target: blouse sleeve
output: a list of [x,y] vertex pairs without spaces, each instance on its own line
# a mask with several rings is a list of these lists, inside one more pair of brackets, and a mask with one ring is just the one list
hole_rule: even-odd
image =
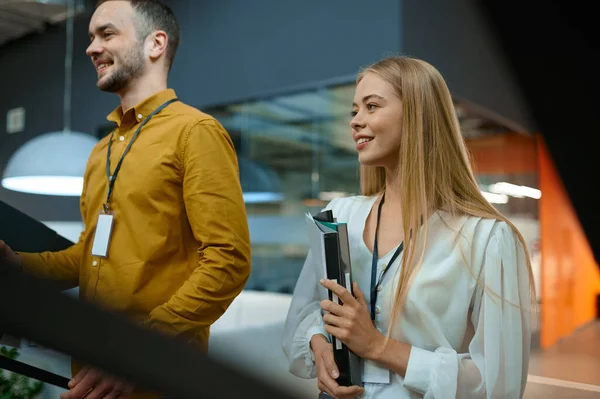
[[530,278],[524,248],[510,227],[505,223],[499,223],[492,234],[487,247],[481,272],[480,283],[475,295],[471,321],[476,330],[469,346],[468,353],[458,353],[450,348],[439,348],[432,352],[412,346],[404,383],[404,387],[423,394],[427,398],[447,399],[454,398],[521,398],[524,392],[527,380],[531,334],[531,303],[529,291]]
[[[296,284],[284,328],[283,337],[283,350],[288,362],[289,371],[296,376],[307,379],[316,378],[317,374],[314,356],[310,347],[310,340],[313,335],[322,334],[330,341],[330,335],[325,331],[322,317],[318,290],[319,284],[319,278],[312,260],[312,255],[309,251],[298,280]],[[325,209],[332,209],[337,199],[330,202]]]

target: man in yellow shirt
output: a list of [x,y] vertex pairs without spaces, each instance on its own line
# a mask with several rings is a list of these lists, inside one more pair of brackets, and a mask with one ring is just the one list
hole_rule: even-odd
[[[175,92],[167,86],[167,78],[179,41],[179,26],[171,10],[158,0],[106,0],[99,3],[89,25],[90,44],[86,52],[97,70],[97,85],[101,90],[118,94],[122,103],[107,117],[117,125],[113,132],[99,142],[89,157],[80,205],[85,228],[76,244],[64,251],[39,253],[15,253],[0,241],[0,260],[21,264],[25,271],[72,286],[79,285],[81,299],[124,314],[139,323],[196,344],[203,350],[207,349],[210,327],[223,313],[244,287],[250,272],[250,240],[235,151],[229,135],[214,118],[177,100]],[[97,370],[75,366],[71,390],[63,395],[63,399],[80,398],[89,392],[85,399],[122,397],[137,398],[155,397],[148,394],[131,392],[131,386]]]

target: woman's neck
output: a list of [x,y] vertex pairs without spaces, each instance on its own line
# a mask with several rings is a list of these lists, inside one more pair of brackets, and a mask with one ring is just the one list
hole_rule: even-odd
[[401,217],[402,207],[401,192],[399,179],[390,178],[388,173],[386,173],[385,200],[384,206],[387,210],[388,215],[392,217]]
[[390,173],[386,171],[385,194],[385,202],[392,202],[396,204],[401,204],[401,197],[400,180],[397,178],[390,177]]
[[[400,178],[389,178],[390,174],[386,171],[385,201],[383,206],[386,210],[385,212],[391,217],[402,218],[402,207],[403,203],[402,198],[402,190],[400,186]],[[430,206],[425,209],[424,208],[422,217],[428,218],[437,210]]]

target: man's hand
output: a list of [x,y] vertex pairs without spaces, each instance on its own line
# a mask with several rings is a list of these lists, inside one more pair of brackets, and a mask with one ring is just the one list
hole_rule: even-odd
[[346,387],[340,385],[335,381],[339,376],[339,372],[334,359],[332,346],[323,335],[317,334],[312,337],[311,342],[311,347],[315,356],[315,361],[317,369],[318,388],[328,394],[333,398],[346,399],[354,398],[363,393],[364,389],[358,386]]
[[126,398],[133,390],[133,385],[109,375],[97,369],[89,367],[84,367],[69,383],[70,391],[65,393],[61,394],[60,399],[109,399]]
[[21,259],[4,241],[0,240],[0,267],[4,265],[7,266],[11,266],[16,268],[21,266]]

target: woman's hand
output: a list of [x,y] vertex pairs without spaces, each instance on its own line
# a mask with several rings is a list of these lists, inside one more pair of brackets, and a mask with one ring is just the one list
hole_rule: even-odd
[[322,334],[312,336],[310,345],[315,357],[315,363],[317,368],[318,388],[333,398],[346,399],[354,399],[364,391],[363,387],[355,386],[349,387],[339,386],[336,380],[339,376],[339,372],[334,359],[332,346]]
[[385,337],[376,328],[371,319],[369,309],[363,294],[359,288],[357,282],[353,284],[354,297],[350,292],[340,285],[330,280],[321,280],[321,284],[339,297],[343,305],[340,305],[328,300],[321,301],[321,308],[327,312],[323,317],[325,324],[325,330],[332,335],[339,339],[354,353],[360,357],[366,359],[376,359],[383,348]]

